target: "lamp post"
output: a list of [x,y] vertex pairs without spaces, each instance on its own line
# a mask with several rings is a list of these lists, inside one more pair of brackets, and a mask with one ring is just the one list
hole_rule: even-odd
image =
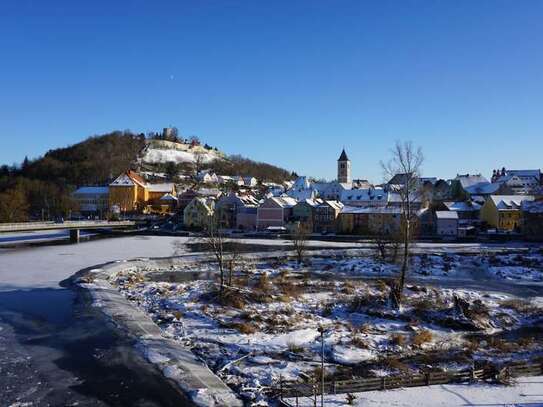
[[324,360],[324,334],[325,330],[323,326],[321,324],[318,329],[318,332],[320,332],[321,346],[321,407],[324,407],[324,397],[325,381]]

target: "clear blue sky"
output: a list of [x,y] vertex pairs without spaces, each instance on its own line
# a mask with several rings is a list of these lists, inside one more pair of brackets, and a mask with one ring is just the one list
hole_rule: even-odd
[[88,136],[118,129],[148,131],[175,124],[184,135],[198,135],[201,139],[226,151],[281,165],[302,174],[334,178],[337,158],[344,145],[353,162],[353,176],[381,182],[380,163],[396,139],[411,140],[422,147],[426,156],[424,174],[451,178],[458,172],[489,172],[493,167],[536,168],[543,167],[543,0],[387,1],[275,1],[181,0],[88,1],[2,0],[0,6],[0,163],[12,163],[44,154],[48,149],[75,143]]

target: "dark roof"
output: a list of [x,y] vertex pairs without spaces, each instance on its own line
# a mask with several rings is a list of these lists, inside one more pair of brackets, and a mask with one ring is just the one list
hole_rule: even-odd
[[339,161],[347,161],[349,160],[346,153],[344,149],[343,149],[341,154],[338,160]]

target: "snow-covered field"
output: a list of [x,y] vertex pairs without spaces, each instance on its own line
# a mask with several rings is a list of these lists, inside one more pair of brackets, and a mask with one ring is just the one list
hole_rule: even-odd
[[[367,255],[358,257],[311,258],[311,264],[303,267],[284,259],[247,261],[238,265],[232,287],[220,296],[215,282],[201,280],[190,282],[171,282],[163,276],[159,281],[150,281],[144,272],[132,269],[118,275],[114,282],[125,296],[147,311],[167,335],[185,343],[231,386],[247,399],[265,405],[267,392],[282,380],[298,380],[304,375],[312,376],[319,367],[321,348],[319,326],[324,330],[326,374],[379,376],[421,371],[428,368],[453,371],[468,369],[475,363],[480,365],[541,356],[543,349],[542,327],[543,305],[541,298],[519,299],[507,294],[475,290],[439,288],[408,284],[401,312],[393,310],[389,302],[390,288],[384,281],[376,279],[365,281],[355,278],[361,275],[375,275],[385,278],[395,275],[397,266],[377,261]],[[468,276],[467,265],[486,268],[490,260],[462,255],[424,255],[414,259],[412,273],[442,277]],[[215,264],[199,262],[178,267],[177,272],[215,270]],[[508,256],[509,267],[516,267],[515,258]],[[530,280],[537,274],[537,265],[533,264]],[[539,259],[539,251],[528,255]]]
[[[152,164],[172,162],[179,163],[191,163],[195,162],[196,156],[193,152],[170,149],[161,149],[151,148],[146,150],[142,158],[143,162]],[[211,150],[202,154],[201,158],[204,163],[208,163],[220,157]]]
[[[477,406],[494,407],[504,406],[533,407],[543,406],[543,376],[519,378],[514,386],[501,386],[481,384],[455,384],[430,386],[422,388],[408,388],[385,391],[375,391],[355,394],[356,398],[352,404],[347,404],[346,395],[325,395],[325,406],[339,407],[348,405],[362,407],[392,406],[443,407]],[[300,407],[313,407],[313,402],[307,398],[300,398],[298,402]],[[296,406],[295,399],[288,399],[291,405]]]

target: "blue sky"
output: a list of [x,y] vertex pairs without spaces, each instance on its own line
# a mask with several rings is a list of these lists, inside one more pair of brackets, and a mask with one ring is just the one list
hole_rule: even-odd
[[223,150],[280,165],[302,174],[334,178],[336,162],[343,145],[351,157],[354,177],[381,181],[380,159],[386,159],[395,140],[411,140],[422,147],[426,156],[424,175],[454,178],[457,172],[490,172],[493,167],[543,168],[543,1],[460,0],[456,1],[316,1],[178,1],[51,1],[3,0],[0,6],[0,163],[20,162],[25,156],[36,157],[53,148],[72,144],[92,135],[125,128],[144,132],[175,124],[184,135],[194,135]]

